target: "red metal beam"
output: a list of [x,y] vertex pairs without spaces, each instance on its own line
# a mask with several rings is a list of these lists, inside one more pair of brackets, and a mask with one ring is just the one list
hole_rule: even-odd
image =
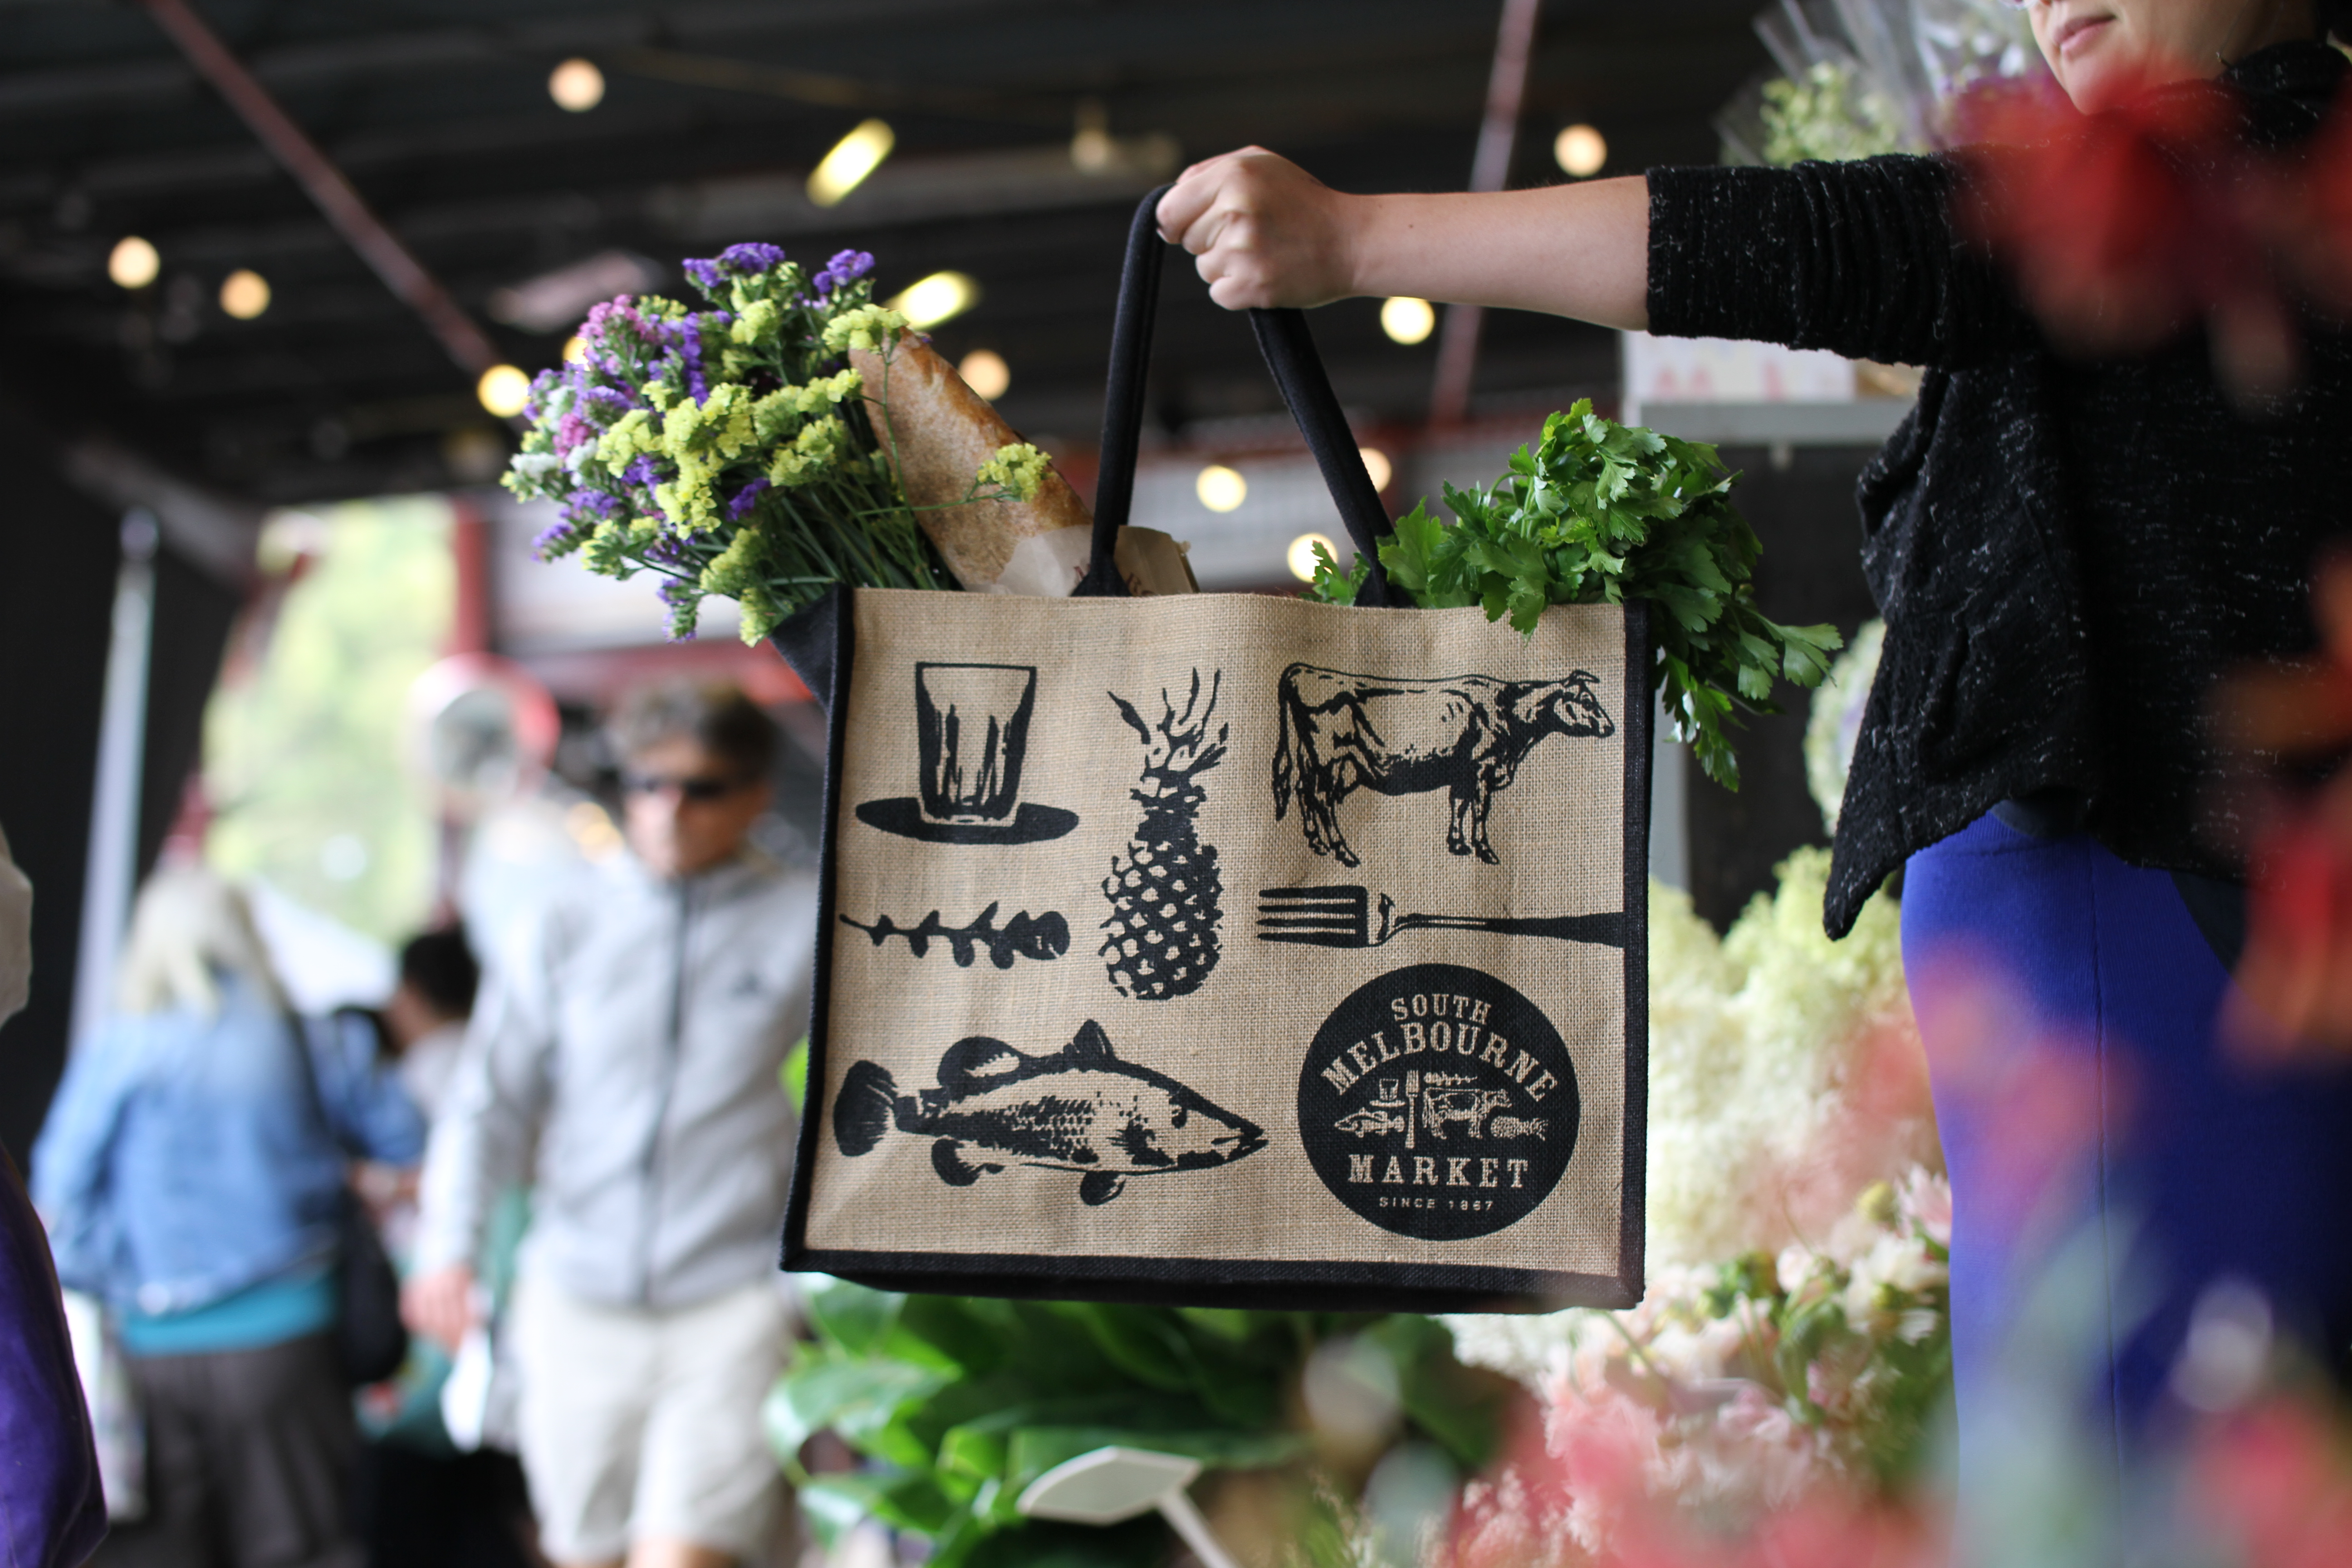
[[[1474,192],[1499,192],[1507,184],[1541,0],[1504,0],[1486,106],[1468,189]],[[1446,308],[1431,402],[1431,424],[1440,426],[1458,426],[1467,415],[1484,310],[1478,306],[1454,305]]]
[[422,318],[451,357],[470,376],[477,376],[501,360],[489,339],[434,276],[372,210],[339,168],[320,149],[185,0],[138,0],[199,72],[210,81],[278,162],[296,179],[333,226],[396,296]]

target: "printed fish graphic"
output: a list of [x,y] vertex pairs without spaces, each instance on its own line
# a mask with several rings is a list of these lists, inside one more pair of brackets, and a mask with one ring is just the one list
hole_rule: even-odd
[[968,1037],[948,1048],[938,1068],[939,1088],[901,1096],[888,1070],[866,1060],[849,1068],[833,1114],[835,1142],[844,1156],[857,1157],[872,1151],[889,1129],[932,1140],[932,1163],[941,1181],[961,1187],[1012,1163],[1080,1173],[1079,1197],[1091,1206],[1116,1199],[1129,1176],[1213,1168],[1247,1156],[1266,1143],[1263,1131],[1161,1073],[1118,1059],[1101,1026],[1090,1019],[1065,1048],[1049,1057],[1031,1057],[991,1037]]

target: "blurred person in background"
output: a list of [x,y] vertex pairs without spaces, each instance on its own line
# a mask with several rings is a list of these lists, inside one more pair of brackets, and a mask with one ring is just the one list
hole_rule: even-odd
[[617,713],[612,737],[624,766],[625,855],[596,867],[549,903],[513,972],[494,965],[425,1167],[418,1266],[405,1300],[412,1326],[454,1346],[478,1313],[475,1266],[494,1196],[528,1178],[534,1204],[510,1320],[520,1386],[520,1443],[546,1555],[565,1567],[712,1568],[761,1555],[774,1532],[782,1481],[762,1436],[759,1409],[786,1351],[789,1310],[775,1264],[793,1154],[795,1121],[779,1071],[806,1022],[815,906],[814,879],[786,873],[748,842],[767,803],[775,735],[766,717],[733,687],[670,685],[635,695]]
[[[28,1568],[71,1568],[86,1560],[106,1532],[107,1516],[92,1436],[47,1240],[7,1151],[0,1149],[0,1563]],[[0,834],[0,1024],[24,1006],[30,973],[32,889]]]
[[149,1515],[116,1530],[97,1560],[110,1568],[352,1568],[363,1560],[349,1520],[348,1491],[358,1434],[336,1337],[338,1235],[347,1196],[346,1156],[412,1164],[422,1152],[424,1123],[362,1029],[309,1026],[290,1014],[241,894],[209,870],[190,865],[159,869],[139,895],[120,969],[118,1009],[71,1059],[34,1152],[34,1200],[49,1223],[59,1276],[106,1302],[145,1421]]
[[462,925],[451,925],[420,932],[404,944],[398,959],[398,983],[382,1012],[389,1046],[397,1059],[401,1080],[429,1122],[436,1118],[457,1065],[479,981],[480,968]]
[[[397,1377],[362,1392],[360,1420],[365,1436],[356,1507],[372,1568],[528,1568],[530,1526],[527,1489],[515,1458],[493,1447],[460,1447],[444,1422],[441,1399],[451,1371],[451,1357],[437,1342],[419,1337]],[[417,933],[400,948],[395,988],[373,1019],[399,1079],[429,1123],[438,1115],[458,1062],[479,979],[479,966],[462,926],[449,925]],[[415,1167],[371,1167],[362,1183],[389,1251],[404,1269],[413,1271],[416,1211]],[[481,1268],[486,1279],[502,1280],[510,1269],[528,1201],[516,1190],[491,1227]]]

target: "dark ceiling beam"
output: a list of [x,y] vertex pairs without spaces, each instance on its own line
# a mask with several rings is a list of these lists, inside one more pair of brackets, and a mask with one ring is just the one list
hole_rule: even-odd
[[[850,0],[842,4],[787,7],[768,4],[616,12],[545,22],[372,34],[330,41],[281,45],[255,53],[248,66],[257,79],[279,91],[341,83],[354,76],[378,77],[536,61],[686,40],[740,45],[753,39],[783,40],[838,28],[1004,9],[988,0]],[[161,58],[94,66],[58,65],[0,75],[0,121],[121,108],[145,110],[194,94],[203,78],[185,61]]]
[[394,292],[415,310],[459,367],[477,376],[499,363],[498,353],[483,331],[461,310],[438,280],[377,217],[348,181],[184,0],[138,0],[320,208],[328,219]]

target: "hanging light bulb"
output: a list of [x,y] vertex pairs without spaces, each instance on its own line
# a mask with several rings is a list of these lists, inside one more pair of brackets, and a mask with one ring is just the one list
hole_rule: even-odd
[[958,364],[958,373],[973,392],[984,399],[992,402],[1003,395],[1010,384],[1009,366],[1001,355],[988,349],[978,349],[966,355]]
[[1406,345],[1418,344],[1428,338],[1435,326],[1435,312],[1427,300],[1410,297],[1394,297],[1385,300],[1379,314],[1382,330],[1392,342]]
[[887,122],[877,118],[862,121],[830,150],[809,176],[806,188],[809,200],[820,206],[829,207],[839,203],[878,167],[895,147],[895,133]]
[[1248,488],[1246,479],[1235,469],[1221,464],[1212,464],[1202,468],[1196,479],[1196,495],[1202,505],[1210,510],[1222,513],[1230,512],[1239,508],[1246,499]]
[[481,405],[493,416],[503,418],[520,414],[528,403],[530,388],[530,377],[520,368],[510,364],[499,364],[484,372],[478,382],[477,392]]
[[134,235],[122,237],[111,250],[108,262],[108,275],[114,283],[127,289],[137,289],[153,282],[160,271],[160,257],[154,246],[145,238]]
[[1579,123],[1567,127],[1559,133],[1554,145],[1555,160],[1564,172],[1576,178],[1589,177],[1600,172],[1607,162],[1608,145],[1601,132],[1590,124]]
[[550,96],[558,106],[570,112],[584,112],[596,107],[604,96],[605,79],[600,68],[589,59],[574,58],[562,62],[551,72],[547,85]]
[[889,308],[905,315],[913,329],[924,330],[962,313],[979,301],[981,290],[976,281],[961,272],[941,271],[919,279],[887,303]]
[[270,287],[263,277],[252,269],[240,269],[230,274],[222,284],[218,298],[222,310],[236,320],[249,321],[257,318],[268,310],[272,298]]

